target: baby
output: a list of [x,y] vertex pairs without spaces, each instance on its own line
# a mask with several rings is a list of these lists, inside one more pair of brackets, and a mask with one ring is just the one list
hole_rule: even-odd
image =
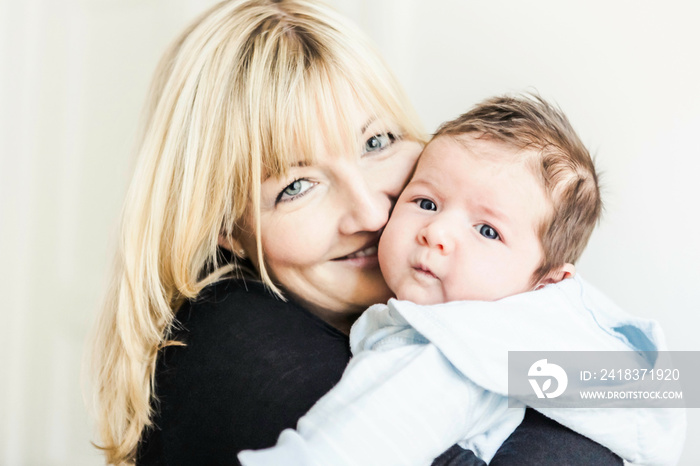
[[[354,325],[350,335],[353,357],[340,382],[299,421],[296,431],[285,429],[274,448],[238,455],[244,465],[427,464],[457,441],[487,462],[523,419],[524,405],[508,408],[507,350],[584,350],[619,351],[660,349],[651,323],[632,318],[597,296],[596,310],[584,303],[582,280],[570,279],[602,209],[595,169],[589,154],[561,112],[538,97],[496,97],[483,102],[469,112],[441,126],[421,156],[414,174],[397,202],[379,244],[379,259],[384,278],[398,299],[369,308]],[[558,408],[544,413],[602,444],[629,460],[663,464],[669,448],[667,437],[679,435],[675,426],[669,429],[665,410],[575,410]],[[632,344],[633,339],[621,332],[617,323],[624,320],[627,330],[646,335],[647,348]]]
[[381,269],[389,286],[399,299],[421,304],[433,304],[462,300],[493,301],[560,281],[575,274],[574,263],[582,252],[600,215],[601,205],[596,174],[590,156],[565,119],[557,110],[541,101],[509,99],[492,99],[457,119],[442,125],[421,156],[415,174],[399,199],[381,239],[379,255]]

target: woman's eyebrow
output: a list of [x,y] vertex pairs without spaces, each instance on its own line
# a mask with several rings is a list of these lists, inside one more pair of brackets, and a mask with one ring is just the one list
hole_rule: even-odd
[[[313,165],[313,162],[309,160],[303,159],[301,160],[295,161],[291,163],[288,167],[288,169],[303,168],[308,167]],[[262,177],[262,182],[264,182],[271,178],[272,176],[269,171],[265,171],[265,172]]]
[[370,117],[363,125],[361,128],[361,133],[359,134],[364,134],[369,127],[377,120],[376,117]]

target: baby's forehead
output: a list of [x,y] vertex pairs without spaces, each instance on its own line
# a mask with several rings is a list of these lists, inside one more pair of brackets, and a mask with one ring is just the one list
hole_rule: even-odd
[[421,170],[421,161],[426,165],[439,165],[444,161],[446,152],[461,154],[472,163],[478,163],[515,171],[526,170],[544,184],[538,169],[539,151],[531,148],[517,146],[511,143],[500,140],[488,134],[474,133],[466,133],[457,135],[440,135],[433,138],[426,146],[422,154],[416,171]]
[[469,133],[440,135],[434,138],[429,142],[446,142],[461,146],[465,154],[495,162],[508,163],[512,163],[522,161],[528,148],[519,147],[512,143],[501,140],[494,136],[489,134],[474,132]]
[[430,184],[444,196],[464,200],[465,204],[473,206],[477,205],[486,210],[492,205],[506,216],[528,217],[534,219],[538,223],[548,216],[551,207],[544,181],[537,169],[538,151],[520,148],[492,137],[481,137],[477,134],[458,135],[442,135],[431,140],[424,150],[413,178],[417,182]]

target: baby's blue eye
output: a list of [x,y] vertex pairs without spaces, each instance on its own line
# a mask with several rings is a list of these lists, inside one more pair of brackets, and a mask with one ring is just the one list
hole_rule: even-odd
[[481,224],[476,226],[478,230],[481,235],[488,239],[498,239],[500,238],[498,233],[497,233],[495,229],[488,225],[485,224]]
[[424,210],[435,211],[437,210],[437,207],[435,203],[427,199],[420,199],[418,203],[420,208]]
[[380,151],[386,148],[394,142],[395,136],[391,133],[386,133],[384,134],[378,134],[371,137],[365,142],[364,149],[364,153]]

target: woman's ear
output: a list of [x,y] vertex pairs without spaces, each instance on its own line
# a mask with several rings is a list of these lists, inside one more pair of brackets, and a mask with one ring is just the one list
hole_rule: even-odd
[[223,234],[219,234],[218,239],[218,245],[241,258],[246,258],[246,252],[238,240],[229,236]]
[[575,265],[568,263],[566,263],[561,266],[554,269],[547,274],[543,279],[539,281],[534,290],[540,289],[549,284],[557,283],[567,278],[573,277],[575,273]]

